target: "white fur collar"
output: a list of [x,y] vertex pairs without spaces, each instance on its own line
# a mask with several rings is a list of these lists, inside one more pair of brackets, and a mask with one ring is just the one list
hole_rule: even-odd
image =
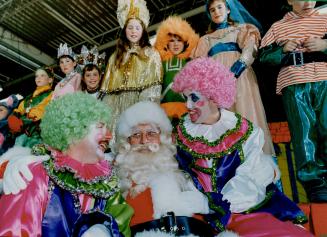
[[214,124],[211,125],[199,124],[192,123],[189,116],[186,116],[183,124],[188,134],[193,137],[200,137],[202,136],[210,142],[215,141],[228,130],[233,128],[235,127],[237,122],[237,118],[234,113],[224,109],[220,109],[221,115],[219,121]]

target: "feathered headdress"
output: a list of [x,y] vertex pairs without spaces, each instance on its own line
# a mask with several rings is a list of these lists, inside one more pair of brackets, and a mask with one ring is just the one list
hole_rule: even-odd
[[148,8],[147,10],[146,2],[143,0],[118,0],[117,17],[120,27],[123,29],[128,19],[135,18],[141,20],[144,24],[146,28],[148,27],[150,18]]
[[105,64],[105,57],[106,55],[104,51],[102,54],[99,54],[99,52],[97,48],[97,46],[95,46],[91,49],[89,50],[84,44],[81,49],[81,55],[80,53],[77,57],[77,62],[82,68],[86,65],[89,64],[93,64],[97,66],[100,70]]
[[157,31],[156,41],[154,46],[159,52],[163,61],[167,60],[173,57],[172,52],[168,48],[168,44],[171,38],[171,35],[176,35],[180,37],[184,41],[185,47],[184,51],[177,56],[179,58],[188,58],[192,50],[196,46],[199,39],[199,35],[195,33],[195,32],[188,22],[177,16],[171,16],[164,20],[161,24]]
[[76,56],[74,52],[73,52],[71,47],[68,47],[67,43],[60,43],[58,50],[57,58],[60,58],[62,56],[69,56],[75,60],[75,56]]

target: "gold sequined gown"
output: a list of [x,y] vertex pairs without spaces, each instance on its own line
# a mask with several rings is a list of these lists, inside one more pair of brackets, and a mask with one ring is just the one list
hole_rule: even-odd
[[139,47],[129,49],[126,53],[124,53],[122,62],[119,68],[115,67],[116,51],[112,54],[109,60],[104,77],[102,82],[100,91],[107,93],[103,99],[103,100],[110,108],[112,112],[112,122],[109,129],[113,134],[112,147],[115,141],[116,125],[120,115],[123,111],[132,105],[140,101],[148,100],[160,103],[162,76],[162,66],[159,53],[153,47],[146,47],[142,49]]

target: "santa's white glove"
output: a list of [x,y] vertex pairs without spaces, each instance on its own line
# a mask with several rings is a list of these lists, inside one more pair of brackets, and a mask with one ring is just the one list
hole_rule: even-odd
[[101,224],[96,224],[92,226],[80,236],[83,237],[112,237],[112,235],[108,229],[107,229],[105,225]]
[[16,147],[11,149],[2,157],[2,161],[9,161],[4,173],[3,180],[3,192],[6,194],[16,194],[20,192],[18,191],[24,190],[27,186],[27,182],[33,180],[33,175],[27,166],[35,162],[41,162],[49,159],[51,157],[48,155],[41,156],[31,155],[30,148]]

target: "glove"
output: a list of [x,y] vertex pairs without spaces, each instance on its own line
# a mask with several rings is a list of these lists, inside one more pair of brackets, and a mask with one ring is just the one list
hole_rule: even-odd
[[8,117],[8,125],[10,130],[14,133],[18,133],[22,131],[23,123],[23,121],[19,118],[13,114]]
[[28,167],[31,163],[46,161],[51,157],[48,155],[40,156],[30,155],[30,148],[25,148],[19,147],[9,150],[5,156],[9,161],[4,173],[3,182],[3,192],[6,194],[16,194],[23,190],[27,188],[27,182],[33,180],[33,175]]
[[92,226],[81,235],[81,237],[112,237],[112,235],[108,230],[105,225],[101,224],[96,224]]

